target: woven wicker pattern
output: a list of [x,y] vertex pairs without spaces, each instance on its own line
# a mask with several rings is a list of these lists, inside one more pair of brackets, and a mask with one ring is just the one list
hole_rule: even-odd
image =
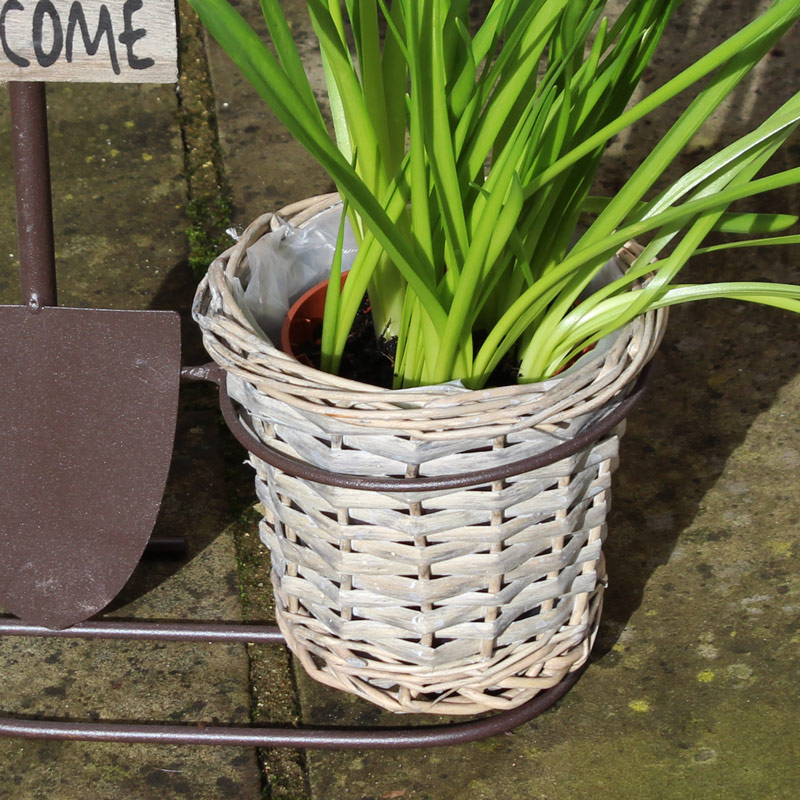
[[[293,477],[252,456],[258,495],[266,510],[260,533],[271,552],[279,623],[293,651],[314,678],[395,711],[470,714],[520,705],[585,663],[597,628],[605,576],[601,546],[621,428],[594,444],[550,466],[475,487],[424,491],[378,492],[333,487]],[[647,314],[561,376],[542,383],[476,391],[451,386],[396,392],[341,379],[302,365],[269,344],[236,304],[231,279],[248,280],[246,248],[278,223],[276,216],[264,215],[249,228],[239,243],[213,263],[196,296],[194,311],[210,355],[228,371],[228,392],[241,404],[243,420],[262,441],[292,457],[336,473],[404,477],[453,475],[512,462],[570,439],[619,403],[661,339],[667,317],[661,313]],[[302,223],[339,200],[334,194],[282,210],[278,216]]]

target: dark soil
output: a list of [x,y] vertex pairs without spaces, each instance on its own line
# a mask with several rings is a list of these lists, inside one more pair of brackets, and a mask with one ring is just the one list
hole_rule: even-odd
[[[395,336],[389,340],[376,338],[368,301],[365,295],[354,322],[342,358],[339,374],[343,377],[385,388],[392,388],[397,341]],[[301,361],[304,357],[314,366],[319,368],[321,355],[321,324],[312,341],[294,345],[296,357]]]
[[[393,388],[394,370],[397,342],[396,336],[390,339],[376,338],[368,300],[365,296],[355,320],[343,354],[339,374],[343,377],[386,388]],[[519,362],[506,356],[490,376],[487,386],[501,386],[517,383]],[[321,326],[315,332],[314,340],[304,344],[295,345],[295,355],[301,360],[305,360],[319,369],[321,353]],[[479,348],[485,338],[485,334],[478,333],[475,337],[475,351]]]
[[[507,353],[501,360],[490,376],[486,384],[487,387],[494,387],[505,386],[518,383],[520,361]],[[477,331],[473,337],[473,349],[476,354],[483,344],[488,333],[485,331]]]

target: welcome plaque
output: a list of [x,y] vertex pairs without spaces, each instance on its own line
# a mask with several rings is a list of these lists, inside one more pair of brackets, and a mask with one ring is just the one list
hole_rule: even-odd
[[175,0],[0,0],[0,81],[110,82],[129,83],[170,83],[177,81],[177,49]]

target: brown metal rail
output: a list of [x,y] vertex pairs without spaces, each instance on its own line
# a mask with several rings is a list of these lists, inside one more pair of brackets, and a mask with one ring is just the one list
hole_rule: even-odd
[[33,308],[57,305],[56,279],[47,121],[45,84],[34,82],[10,82],[9,89],[12,130],[12,149],[14,165],[20,268],[21,302]]
[[[582,669],[567,675],[556,687],[544,691],[523,706],[475,720],[444,725],[350,729],[341,728],[215,727],[193,724],[177,725],[139,724],[0,718],[0,736],[27,738],[138,743],[325,749],[404,749],[445,746],[470,742],[507,732],[541,714],[566,694],[583,673]],[[72,638],[107,638],[168,641],[247,642],[266,644],[282,644],[286,641],[276,627],[247,625],[103,620],[82,623],[65,630],[56,631],[5,618],[0,620],[0,635]]]

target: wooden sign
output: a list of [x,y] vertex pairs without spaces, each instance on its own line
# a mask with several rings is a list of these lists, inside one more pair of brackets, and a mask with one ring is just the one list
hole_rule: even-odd
[[78,82],[168,83],[177,81],[177,45],[175,0],[0,0],[0,81],[55,81]]

